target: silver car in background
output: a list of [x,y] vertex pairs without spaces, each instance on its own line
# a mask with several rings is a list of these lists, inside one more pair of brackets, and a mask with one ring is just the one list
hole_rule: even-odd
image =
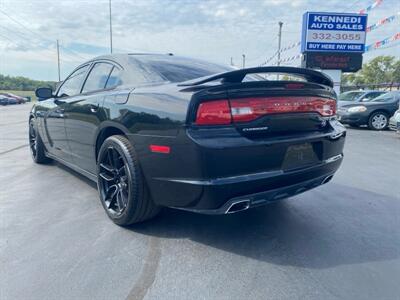
[[389,122],[389,127],[390,129],[396,131],[399,135],[400,133],[400,104],[399,102],[399,107],[398,109],[390,119]]

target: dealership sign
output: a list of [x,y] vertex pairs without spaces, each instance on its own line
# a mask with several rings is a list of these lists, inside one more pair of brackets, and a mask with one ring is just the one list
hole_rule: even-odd
[[365,50],[365,44],[367,24],[367,15],[340,13],[324,13],[308,12],[303,15],[302,39],[301,46],[302,52],[316,51],[319,52],[354,52],[363,53]]
[[314,68],[326,70],[341,70],[344,72],[355,72],[361,69],[362,65],[362,54],[360,53],[326,52],[316,52],[312,51],[304,54],[304,59],[302,62],[302,67],[307,68]]

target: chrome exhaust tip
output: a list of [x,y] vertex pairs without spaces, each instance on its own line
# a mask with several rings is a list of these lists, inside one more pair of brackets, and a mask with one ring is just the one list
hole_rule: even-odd
[[233,202],[228,208],[225,213],[225,214],[229,214],[238,212],[246,210],[250,207],[250,200],[238,200],[240,201]]
[[326,176],[328,177],[324,178],[321,184],[324,184],[329,182],[329,180],[330,182],[333,177],[333,175],[329,175],[331,176]]

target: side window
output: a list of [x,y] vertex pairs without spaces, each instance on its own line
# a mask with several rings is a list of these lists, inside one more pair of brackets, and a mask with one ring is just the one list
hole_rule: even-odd
[[114,67],[108,80],[106,86],[106,88],[111,88],[122,84],[121,75],[121,71],[119,68],[115,67]]
[[88,76],[83,88],[82,93],[99,90],[104,89],[110,74],[111,70],[113,69],[113,65],[108,63],[96,63],[92,69],[91,70]]
[[383,92],[374,92],[376,93],[372,93],[374,94],[372,98],[372,99],[377,97],[383,94]]
[[79,94],[82,83],[86,75],[89,65],[86,65],[78,69],[69,76],[63,83],[57,94],[58,97],[69,96],[71,96]]
[[365,98],[368,98],[366,99],[371,100],[383,94],[380,92],[372,92],[368,94],[367,94]]

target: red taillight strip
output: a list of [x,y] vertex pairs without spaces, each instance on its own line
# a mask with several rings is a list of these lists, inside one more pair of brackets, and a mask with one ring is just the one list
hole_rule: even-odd
[[155,145],[150,145],[149,147],[151,152],[160,153],[169,154],[170,152],[170,148],[169,146]]
[[271,114],[316,112],[323,116],[332,116],[336,114],[336,101],[332,99],[313,97],[267,97],[245,98],[226,100],[217,100],[201,103],[198,108],[196,122],[197,125],[219,125],[235,123],[252,121],[262,116]]
[[234,122],[244,122],[253,120],[261,116],[271,114],[307,112],[316,112],[324,116],[333,116],[336,112],[336,104],[335,100],[315,97],[270,97],[266,98],[252,98],[234,99],[230,101],[232,116]]

